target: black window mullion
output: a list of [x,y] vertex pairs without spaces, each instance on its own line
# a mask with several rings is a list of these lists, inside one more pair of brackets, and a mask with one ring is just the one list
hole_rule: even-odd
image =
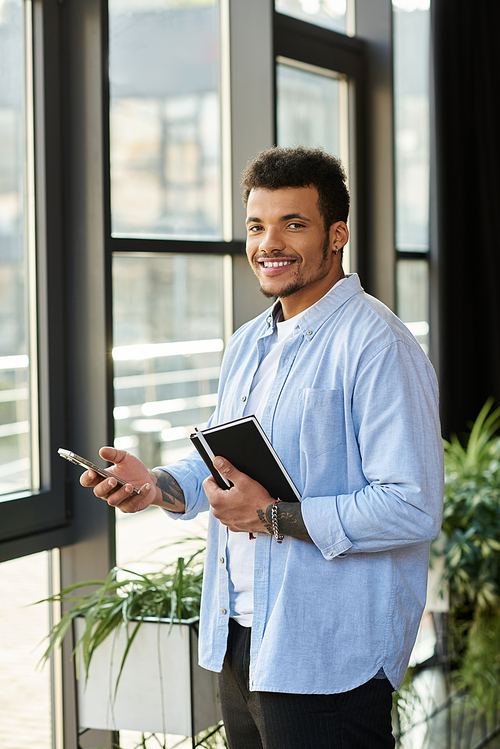
[[117,237],[108,237],[107,245],[111,253],[134,253],[157,254],[171,253],[233,255],[245,254],[245,243],[241,241],[234,241],[228,242],[222,241],[184,240]]
[[402,259],[411,260],[420,260],[425,259],[429,260],[429,255],[430,255],[428,250],[410,250],[406,251],[396,249],[396,260],[404,260]]
[[337,71],[351,77],[358,78],[362,72],[364,44],[362,40],[349,36],[275,12],[274,17],[274,51],[276,56],[282,56],[302,62]]

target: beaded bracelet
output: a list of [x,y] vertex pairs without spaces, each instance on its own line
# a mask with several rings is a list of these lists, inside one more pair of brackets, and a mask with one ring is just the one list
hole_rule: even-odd
[[279,533],[278,518],[278,512],[277,507],[280,500],[278,500],[272,505],[271,512],[271,518],[273,533],[275,538],[278,543],[282,543],[284,536]]

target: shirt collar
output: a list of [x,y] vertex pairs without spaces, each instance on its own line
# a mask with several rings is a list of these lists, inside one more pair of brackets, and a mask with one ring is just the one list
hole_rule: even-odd
[[[353,296],[363,291],[358,274],[357,273],[347,274],[342,283],[337,283],[319,300],[301,315],[297,317],[297,325],[308,340],[312,339],[319,328],[327,318],[334,314],[345,302]],[[273,306],[268,312],[266,318],[268,332],[274,331],[282,309],[279,298]]]

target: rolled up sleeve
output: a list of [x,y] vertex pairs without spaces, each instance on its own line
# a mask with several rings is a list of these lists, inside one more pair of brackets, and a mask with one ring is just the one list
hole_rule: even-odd
[[438,535],[441,522],[443,494],[443,449],[437,412],[437,386],[432,368],[423,358],[422,353],[398,340],[386,347],[367,363],[357,377],[352,394],[352,407],[347,417],[352,419],[358,456],[353,449],[347,456],[348,462],[359,461],[367,485],[352,492],[304,498],[302,504],[303,517],[310,536],[327,560],[345,553],[386,551],[409,544],[432,540]]

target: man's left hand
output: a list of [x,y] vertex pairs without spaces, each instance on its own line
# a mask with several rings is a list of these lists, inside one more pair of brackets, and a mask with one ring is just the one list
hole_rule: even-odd
[[213,464],[219,472],[234,485],[228,490],[220,489],[212,476],[203,481],[203,488],[212,507],[214,516],[231,531],[255,533],[262,532],[273,533],[271,525],[266,516],[266,511],[275,501],[263,486],[238,470],[224,458],[216,457]]

